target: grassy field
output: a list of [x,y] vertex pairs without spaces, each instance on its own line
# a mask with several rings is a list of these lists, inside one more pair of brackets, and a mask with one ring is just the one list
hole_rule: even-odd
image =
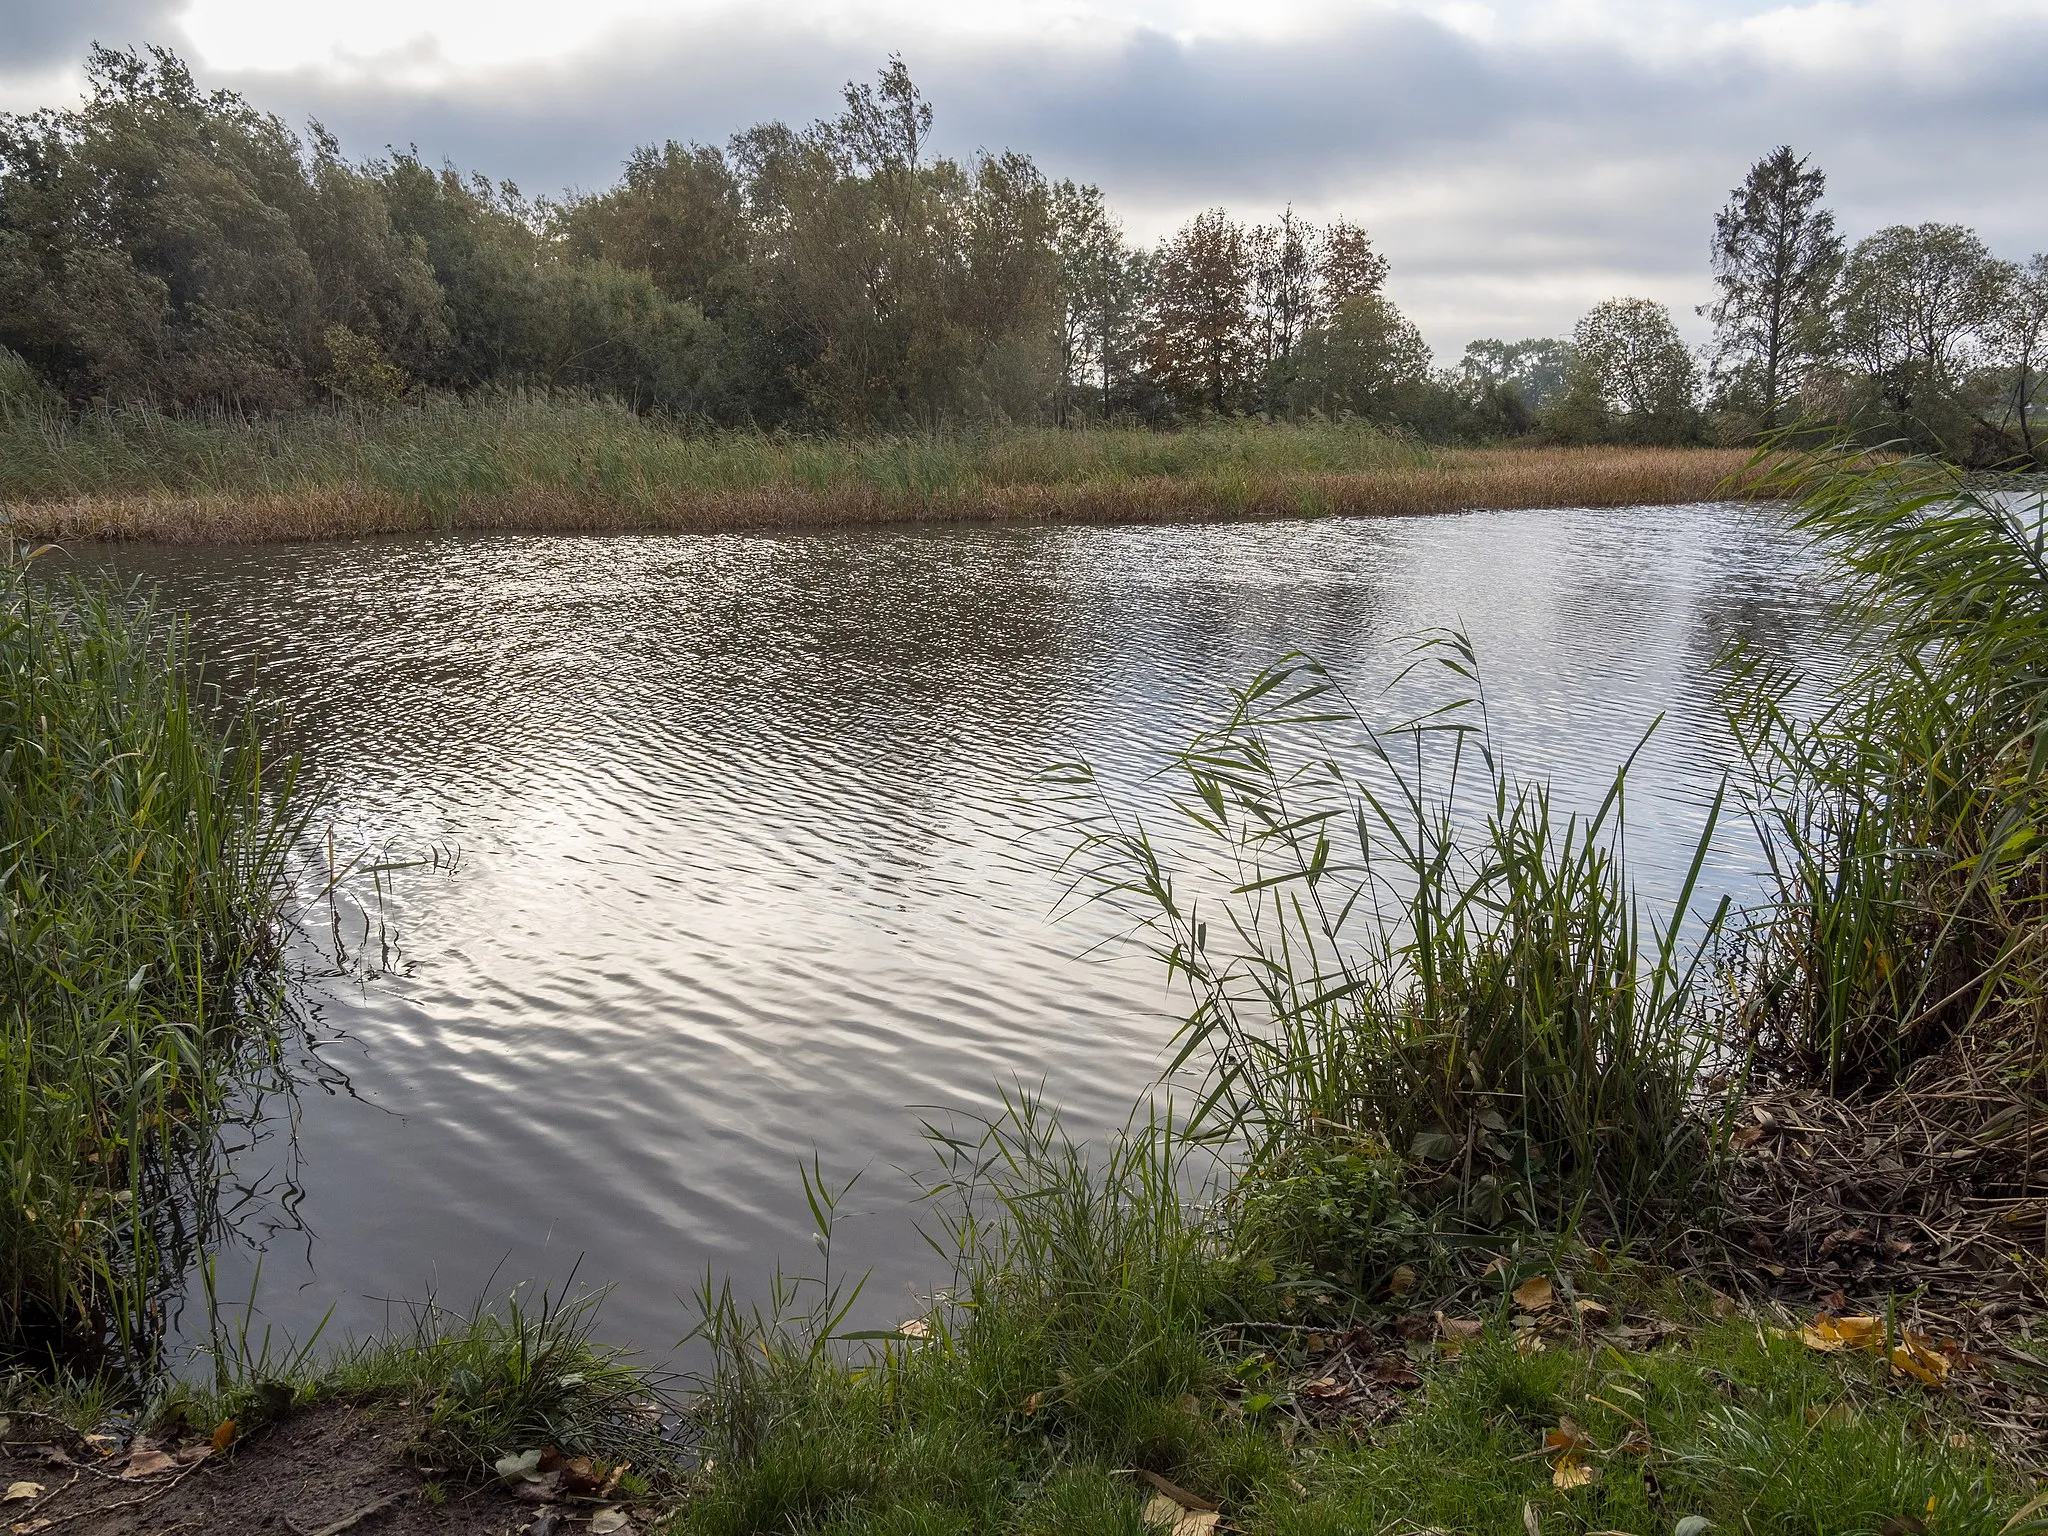
[[1746,468],[1741,451],[1595,448],[1438,449],[1390,437],[1367,426],[1222,424],[1174,434],[1134,429],[1024,429],[881,438],[808,438],[738,432],[686,432],[599,401],[514,396],[466,402],[441,399],[375,416],[311,415],[259,422],[193,422],[140,411],[71,419],[19,410],[0,424],[0,503],[23,537],[62,540],[129,538],[230,541],[454,529],[583,531],[793,528],[923,521],[1132,521],[1440,512],[1473,507],[1604,506],[1708,500]]

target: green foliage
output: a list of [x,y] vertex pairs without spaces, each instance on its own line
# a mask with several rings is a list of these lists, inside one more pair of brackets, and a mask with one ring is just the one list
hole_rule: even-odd
[[1547,430],[1564,441],[1611,441],[1671,445],[1698,440],[1698,369],[1664,305],[1643,298],[1605,300],[1581,319],[1574,331],[1564,391],[1542,419]]
[[102,1340],[187,1261],[159,1228],[181,1159],[203,1152],[237,1071],[269,1037],[262,995],[250,992],[251,968],[269,956],[289,836],[289,769],[269,773],[248,718],[221,718],[187,674],[182,640],[148,606],[129,606],[123,595],[59,582],[45,589],[11,561],[0,569],[0,972],[5,982],[0,1031],[0,1338],[17,1347],[31,1333],[44,1348]]
[[1846,453],[1789,469],[1780,488],[1798,498],[1799,519],[1850,586],[1845,618],[1853,662],[1825,687],[1817,709],[1795,708],[1801,678],[1736,658],[1731,695],[1734,723],[1752,761],[1751,811],[1771,858],[1778,904],[1753,933],[1756,975],[1751,1021],[1773,1053],[1839,1087],[1889,1084],[1969,1031],[2032,1033],[2045,980],[2037,939],[2048,891],[2044,870],[2044,726],[2048,726],[2048,549],[2039,491],[1972,488],[1935,463],[1911,460],[1874,465]]

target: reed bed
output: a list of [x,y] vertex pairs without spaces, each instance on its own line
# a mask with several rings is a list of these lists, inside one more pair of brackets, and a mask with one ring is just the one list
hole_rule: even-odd
[[1336,515],[1410,515],[1478,508],[1684,503],[1724,494],[1749,466],[1739,451],[1610,448],[1436,449],[1354,424],[1219,424],[1176,434],[1132,429],[1009,429],[876,438],[811,438],[756,433],[686,431],[597,401],[508,397],[469,402],[437,401],[377,416],[317,415],[266,422],[193,422],[138,411],[73,419],[18,414],[0,425],[0,505],[23,537],[223,542],[455,530],[574,532],[803,528],[927,522],[1146,522]]
[[288,828],[289,774],[270,774],[249,721],[227,720],[188,674],[183,639],[132,594],[30,581],[18,563],[0,565],[0,1051],[0,1347],[53,1351],[112,1342],[136,1345],[133,1330],[191,1253],[173,1251],[202,1214],[208,1138],[238,1065],[263,1038],[250,1036],[252,967],[270,955]]

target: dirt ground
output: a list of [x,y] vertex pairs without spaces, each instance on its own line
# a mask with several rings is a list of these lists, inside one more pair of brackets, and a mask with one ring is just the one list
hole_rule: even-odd
[[[143,1440],[124,1447],[85,1443],[56,1425],[18,1417],[7,1426],[0,1456],[0,1482],[9,1496],[0,1506],[0,1531],[16,1536],[337,1536],[579,1536],[592,1530],[593,1505],[538,1505],[515,1500],[502,1486],[466,1487],[450,1483],[438,1503],[430,1500],[428,1482],[402,1456],[412,1428],[401,1412],[336,1405],[303,1409],[276,1426],[251,1434],[227,1453],[214,1455],[210,1446],[156,1447]],[[620,1536],[649,1530],[645,1518],[616,1526],[623,1509],[598,1524]]]

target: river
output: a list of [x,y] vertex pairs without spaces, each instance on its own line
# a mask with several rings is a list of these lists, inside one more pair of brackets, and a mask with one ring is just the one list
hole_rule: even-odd
[[[120,548],[73,555],[150,582],[190,616],[196,647],[231,694],[256,693],[280,743],[300,753],[315,834],[304,854],[309,898],[325,880],[329,839],[343,873],[334,902],[304,903],[299,995],[317,1068],[232,1139],[219,1245],[220,1293],[246,1295],[259,1254],[263,1317],[302,1337],[333,1306],[330,1336],[385,1326],[397,1297],[467,1301],[524,1277],[609,1283],[603,1334],[660,1358],[690,1324],[684,1297],[710,1268],[753,1290],[771,1267],[813,1263],[798,1163],[815,1152],[828,1176],[863,1175],[847,1202],[837,1262],[873,1272],[864,1311],[905,1316],[943,1270],[913,1231],[921,1106],[985,1110],[1004,1084],[1040,1085],[1082,1135],[1118,1125],[1158,1076],[1175,1006],[1158,968],[1127,948],[1093,954],[1090,919],[1051,921],[1060,890],[1026,788],[1048,762],[1085,755],[1124,804],[1162,815],[1161,762],[1260,665],[1300,648],[1371,697],[1417,630],[1460,624],[1477,645],[1496,733],[1520,773],[1551,777],[1564,804],[1589,806],[1654,716],[1666,716],[1632,780],[1627,853],[1647,894],[1671,890],[1731,751],[1713,696],[1712,659],[1735,636],[1794,663],[1815,655],[1825,615],[1811,560],[1771,509],[1701,506],[1210,526],[906,530],[796,536],[456,537],[222,548]],[[1732,825],[1715,845],[1708,894],[1757,891],[1755,851]]]

